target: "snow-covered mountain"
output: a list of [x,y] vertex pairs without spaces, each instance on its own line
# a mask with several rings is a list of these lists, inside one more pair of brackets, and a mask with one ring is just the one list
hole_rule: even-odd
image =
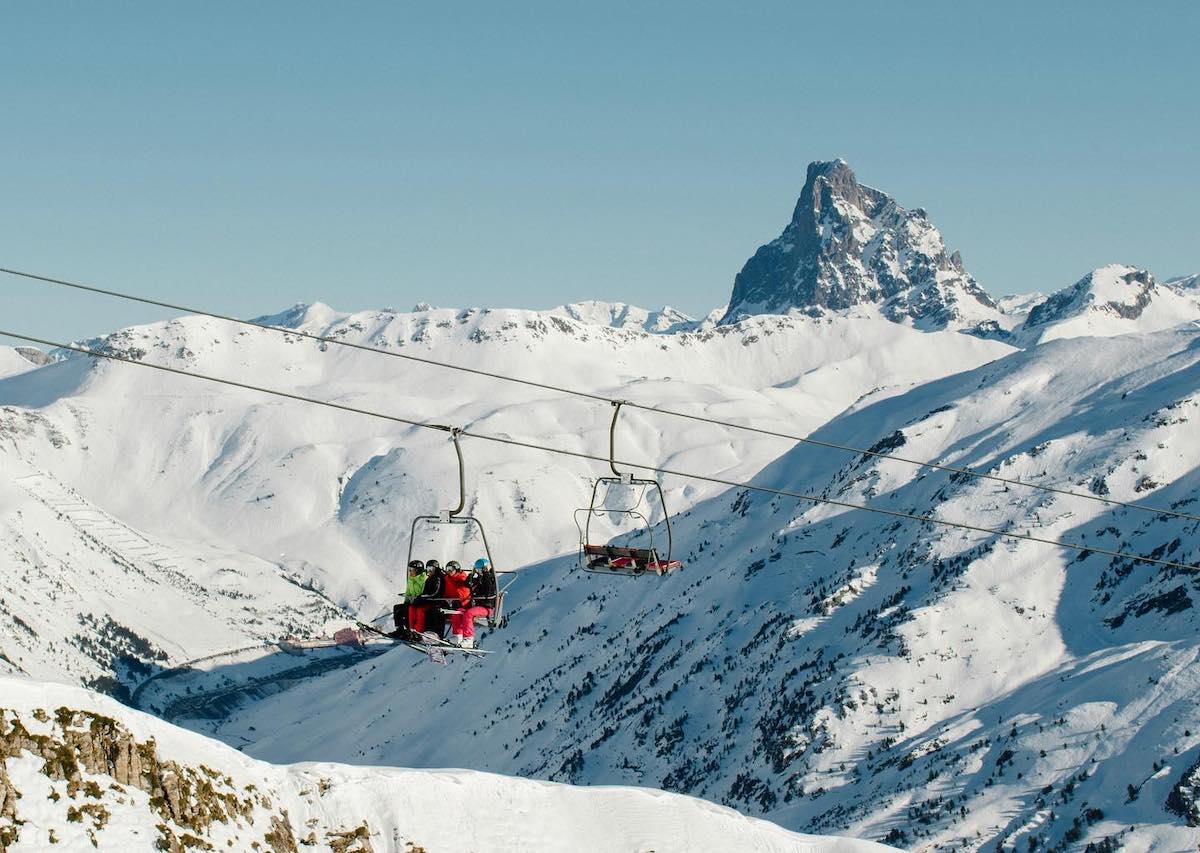
[[[39,357],[0,347],[0,672],[93,686],[271,762],[331,761],[431,768],[453,766],[587,785],[645,785],[708,799],[795,830],[848,834],[921,850],[1186,850],[1200,845],[1200,576],[1189,571],[737,490],[709,482],[663,478],[683,572],[629,581],[579,572],[573,515],[606,465],[465,438],[468,510],[485,522],[500,570],[517,570],[506,629],[483,639],[489,656],[434,667],[406,648],[324,649],[297,656],[284,635],[325,636],[351,616],[371,617],[390,607],[409,548],[409,519],[456,502],[456,459],[446,434],[61,352]],[[1194,277],[1159,284],[1145,270],[1108,266],[1053,294],[989,300],[921,211],[906,211],[837,162],[813,164],[791,225],[745,265],[728,308],[702,320],[615,303],[581,302],[544,311],[431,308],[346,313],[316,302],[259,319],[287,329],[789,434],[981,470],[1102,498],[1197,514],[1200,335]],[[939,472],[626,407],[617,434],[618,457],[859,504],[1192,564],[1200,563],[1199,521]],[[242,381],[361,409],[604,457],[611,414],[608,404],[207,318],[189,317],[122,330],[87,343],[150,363]],[[0,680],[0,708],[47,706],[37,734],[70,741],[48,704],[107,714],[141,739],[189,745],[169,760],[226,772],[229,796],[244,797],[243,779],[263,778],[272,806],[250,799],[255,828],[213,829],[209,843],[271,843],[277,803],[320,844],[367,821],[373,849],[457,849],[442,825],[409,833],[396,817],[477,790],[483,815],[560,807],[603,840],[598,815],[682,802],[665,839],[634,820],[619,844],[671,850],[693,821],[707,840],[752,824],[695,802],[628,790],[584,792],[479,775],[321,767],[336,793],[305,799],[314,769],[265,766],[85,694]],[[38,829],[81,841],[100,829],[75,790],[55,800],[34,763],[8,748],[8,773],[46,795],[0,802],[0,841],[14,802]],[[123,791],[108,823],[153,834],[153,796]],[[567,830],[538,814],[512,842],[550,847]],[[449,558],[447,543],[417,542],[415,556]]]
[[758,249],[735,279],[732,299],[723,322],[734,322],[751,315],[848,309],[863,305],[877,306],[885,318],[924,329],[961,329],[989,323],[998,327],[1003,316],[992,299],[965,270],[959,253],[947,253],[942,237],[922,209],[906,210],[887,194],[859,183],[845,160],[810,163],[805,184],[788,225],[779,237]]
[[798,835],[692,798],[633,788],[578,788],[459,770],[429,772],[323,764],[280,767],[249,759],[224,745],[182,730],[81,689],[0,677],[0,850],[15,853],[53,849],[117,851],[253,850],[290,851],[317,849],[349,853],[413,853],[417,851],[626,851],[630,850],[799,853],[883,853],[888,849],[868,842]]
[[[186,721],[262,758],[466,767],[591,784],[647,784],[702,796],[797,829],[847,833],[919,848],[969,839],[968,847],[1078,837],[1111,844],[1177,843],[1194,808],[1190,784],[1200,747],[1187,699],[1195,694],[1195,576],[907,524],[859,512],[811,508],[693,483],[665,481],[687,569],[658,582],[596,578],[573,569],[571,507],[584,504],[590,468],[468,442],[470,506],[488,523],[502,569],[528,564],[512,591],[510,628],[487,641],[492,657],[440,671],[403,648],[318,677],[223,691],[218,702],[167,700],[197,680],[163,681],[148,706],[217,718]],[[1195,331],[1053,341],[1024,351],[956,332],[929,333],[868,316],[765,316],[709,330],[664,336],[512,310],[339,313],[318,305],[289,313],[292,328],[549,381],[572,376],[581,388],[881,449],[1187,509],[1195,463],[1188,411],[1196,394]],[[297,596],[272,622],[252,606],[219,627],[156,624],[118,596],[98,597],[112,622],[154,642],[120,651],[154,671],[226,645],[315,625],[333,614],[310,586],[366,616],[390,600],[407,546],[407,517],[454,500],[453,456],[443,437],[76,356],[0,382],[10,428],[0,464],[54,479],[77,500],[191,562],[193,608],[203,611],[228,576],[263,604]],[[135,357],[403,415],[435,413],[445,421],[590,452],[606,447],[607,408],[283,335],[193,318],[125,330],[99,342]],[[901,466],[632,412],[623,420],[622,455],[858,501],[1195,561],[1195,526],[1071,499],[992,487]],[[60,641],[81,608],[59,586],[119,588],[120,576],[68,576],[39,587],[18,564],[1,597],[51,621],[26,632],[13,618],[0,649],[18,648],[38,675],[81,679],[78,647]],[[57,527],[49,488],[39,481],[5,517],[10,553],[65,566],[88,546]],[[213,662],[214,677],[231,681],[275,667],[280,652],[264,649],[265,660]],[[481,722],[457,742],[440,736],[445,706]],[[139,671],[112,669],[130,687]],[[221,541],[227,564],[205,551]],[[408,711],[395,724],[397,694]]]
[[1168,286],[1184,292],[1190,292],[1200,289],[1200,274],[1194,274],[1189,276],[1183,276],[1170,279],[1163,283]]
[[624,329],[638,329],[648,332],[670,334],[695,329],[698,325],[698,321],[668,306],[656,311],[650,311],[623,303],[612,303],[592,300],[565,305],[547,312],[552,316],[561,316],[585,323]]
[[1025,344],[1064,338],[1090,336],[1108,336],[1157,331],[1200,319],[1200,305],[1194,295],[1185,292],[1188,280],[1178,280],[1169,284],[1159,284],[1148,271],[1114,263],[1095,270],[1071,286],[1058,291],[1031,308],[1018,334]]
[[[856,511],[734,491],[704,501],[675,522],[688,568],[662,580],[625,581],[582,574],[565,558],[527,570],[509,631],[492,639],[493,656],[446,673],[399,652],[246,707],[214,731],[257,757],[286,761],[302,757],[440,766],[472,761],[484,769],[590,784],[647,784],[697,794],[793,827],[886,839],[907,849],[1082,849],[1188,849],[1200,842],[1194,780],[1200,768],[1200,574],[955,530],[928,528]],[[815,435],[986,470],[1004,476],[1183,511],[1194,509],[1200,458],[1195,411],[1200,404],[1200,331],[1056,341],[902,394],[871,393]],[[756,483],[934,516],[1185,562],[1200,562],[1198,523],[801,446],[761,472]],[[466,708],[479,727],[459,742],[436,737],[439,708]],[[398,684],[411,711],[400,739],[390,727]]]
[[[283,582],[294,579],[361,613],[387,606],[408,545],[408,517],[452,504],[457,495],[456,462],[445,435],[114,364],[75,357],[0,382],[0,404],[23,438],[8,445],[0,460],[14,479],[42,473],[162,546],[200,556],[192,544],[220,543],[271,567]],[[583,389],[715,416],[731,415],[784,431],[808,431],[881,384],[898,391],[963,364],[980,364],[1010,350],[1007,346],[951,333],[930,336],[885,321],[851,322],[842,318],[766,317],[710,331],[666,336],[589,324],[537,312],[436,310],[414,314],[379,312],[341,315],[321,306],[290,315],[292,327],[402,352],[548,381],[563,379]],[[498,388],[494,381],[202,318],[130,328],[93,343],[133,357],[218,376],[247,377],[271,387],[405,417],[425,418],[605,455],[610,407],[520,386]],[[571,550],[576,536],[569,509],[587,502],[589,479],[603,466],[466,441],[471,509],[499,530],[496,559],[508,569]],[[622,418],[621,456],[748,477],[787,447],[776,439],[631,411]],[[675,482],[667,490],[674,511],[718,492],[717,485]],[[28,560],[43,559],[25,536],[20,552]]]
[[996,299],[997,306],[1004,316],[1006,322],[1003,328],[1010,329],[1023,324],[1032,308],[1044,301],[1046,297],[1045,293],[1037,292],[1025,294],[1009,294]]

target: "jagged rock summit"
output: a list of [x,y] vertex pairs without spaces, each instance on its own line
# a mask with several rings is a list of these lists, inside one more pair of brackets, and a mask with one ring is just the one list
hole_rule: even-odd
[[721,323],[730,324],[751,315],[848,309],[865,304],[877,305],[888,319],[928,330],[952,328],[965,329],[984,324],[999,325],[1002,315],[993,301],[964,268],[959,253],[947,254],[941,234],[929,221],[923,209],[906,210],[887,194],[859,183],[846,161],[812,162],[790,223],[779,237],[758,249],[736,277],[730,306]]

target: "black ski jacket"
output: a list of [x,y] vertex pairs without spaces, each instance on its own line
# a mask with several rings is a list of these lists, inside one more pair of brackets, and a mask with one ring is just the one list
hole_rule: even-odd
[[444,574],[441,569],[437,569],[426,578],[422,596],[429,598],[441,598],[444,588]]

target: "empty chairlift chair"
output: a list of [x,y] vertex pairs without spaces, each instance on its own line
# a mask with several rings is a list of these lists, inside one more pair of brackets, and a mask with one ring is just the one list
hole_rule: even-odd
[[[622,401],[613,401],[614,411],[610,429],[610,467],[614,475],[598,478],[594,485],[589,506],[575,511],[575,522],[579,531],[579,566],[587,571],[628,576],[638,576],[649,573],[661,576],[683,567],[682,562],[672,558],[673,542],[670,516],[662,489],[657,480],[636,478],[629,473],[619,471],[615,464],[615,432]],[[598,534],[596,518],[617,516],[627,521],[626,526],[643,539],[645,547],[634,547],[609,541],[597,542]],[[650,518],[656,507],[661,511],[665,533],[665,551],[660,549],[661,541],[656,543]],[[609,501],[614,489],[632,497],[613,506]]]

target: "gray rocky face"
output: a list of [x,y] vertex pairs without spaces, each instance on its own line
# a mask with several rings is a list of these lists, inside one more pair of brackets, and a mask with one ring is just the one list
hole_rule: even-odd
[[947,254],[941,236],[922,209],[906,210],[884,193],[859,183],[845,160],[811,163],[791,221],[779,238],[759,248],[736,277],[730,306],[721,323],[731,323],[750,315],[819,309],[841,310],[865,303],[878,303],[887,318],[928,329],[967,328],[1000,316],[993,301],[964,269],[959,253]]
[[38,366],[42,366],[53,363],[57,360],[55,357],[34,347],[18,346],[14,350],[24,358],[31,363]]

